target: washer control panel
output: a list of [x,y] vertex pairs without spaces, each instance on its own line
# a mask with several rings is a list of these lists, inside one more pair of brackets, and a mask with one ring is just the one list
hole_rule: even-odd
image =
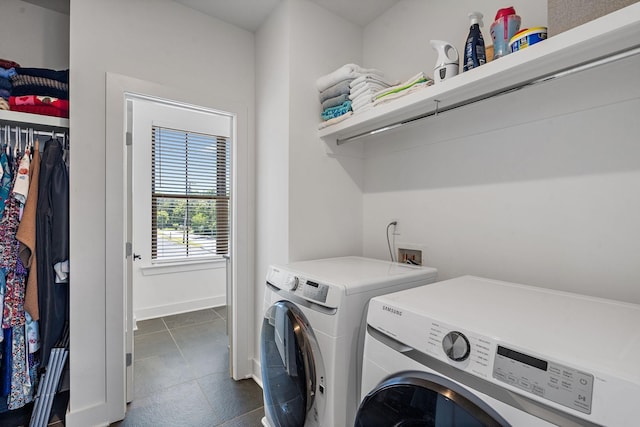
[[308,299],[323,303],[326,303],[329,288],[328,286],[320,283],[305,279],[303,289],[303,296]]
[[464,334],[458,331],[453,331],[446,334],[442,340],[443,349],[446,355],[453,361],[464,361],[470,356],[470,345],[469,341]]
[[[567,365],[545,360],[512,348],[508,345],[470,331],[461,332],[458,328],[438,321],[430,320],[425,347],[413,343],[410,337],[398,336],[396,339],[434,356],[451,364],[457,368],[474,374],[483,378],[508,384],[520,390],[586,414],[591,414],[594,382],[594,375],[571,367]],[[404,330],[397,332],[404,334]]]
[[592,401],[594,376],[567,366],[547,361],[503,346],[497,345],[493,371],[493,378],[544,398],[586,414],[590,414]]
[[304,277],[301,275],[271,267],[267,275],[267,283],[279,289],[286,291],[310,301],[323,304],[327,303],[330,286],[318,282]]

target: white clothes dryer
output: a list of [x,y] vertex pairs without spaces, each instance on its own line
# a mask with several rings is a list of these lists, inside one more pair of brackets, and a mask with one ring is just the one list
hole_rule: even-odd
[[264,425],[270,427],[352,427],[359,399],[359,390],[366,307],[371,297],[434,282],[437,274],[436,269],[358,257],[340,257],[298,262],[280,266],[270,266],[266,278],[265,309],[261,334],[261,365],[265,412]]
[[355,427],[402,426],[596,426],[625,426],[637,424],[637,407],[640,400],[640,305],[468,276],[374,298],[369,304],[364,351],[362,399],[355,422]]

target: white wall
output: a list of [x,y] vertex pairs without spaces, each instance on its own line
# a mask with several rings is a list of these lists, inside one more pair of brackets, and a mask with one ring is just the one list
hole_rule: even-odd
[[430,44],[430,40],[435,39],[447,41],[456,47],[460,56],[463,55],[465,42],[469,31],[468,13],[479,10],[484,16],[483,37],[486,45],[492,44],[490,27],[499,8],[513,6],[522,19],[521,28],[545,26],[547,22],[547,0],[528,1],[524,0],[516,0],[506,3],[500,0],[484,0],[480,2],[472,0],[458,0],[454,2],[445,0],[401,0],[375,21],[365,27],[363,57],[366,66],[378,68],[391,78],[403,81],[421,71],[432,77],[437,54]]
[[[640,145],[637,137],[640,127],[636,118],[640,107],[640,59],[631,60],[554,81],[441,114],[406,129],[369,139],[365,145],[364,255],[388,259],[385,227],[391,219],[399,219],[398,244],[406,243],[423,249],[427,264],[438,268],[440,279],[470,274],[639,303],[640,299],[638,260],[640,256],[640,226],[636,214],[640,208]],[[365,51],[371,52],[376,43],[365,37]],[[396,27],[387,27],[388,34],[396,34]],[[412,52],[408,46],[403,53],[408,59]]]
[[[183,267],[155,267],[148,268],[134,279],[133,296],[133,307],[134,319],[137,321],[208,308],[226,305],[226,262],[219,261]],[[180,292],[176,292],[176,284],[180,284]]]
[[359,255],[361,251],[362,233],[361,223],[362,213],[362,164],[360,160],[347,157],[338,159],[327,155],[327,145],[317,137],[317,127],[320,120],[321,107],[315,83],[318,77],[333,71],[346,63],[361,64],[362,38],[361,28],[346,21],[312,2],[296,0],[291,2],[291,26],[290,119],[290,261],[345,255]]
[[266,269],[271,264],[305,259],[361,253],[362,237],[362,161],[357,159],[339,159],[327,156],[325,144],[316,136],[321,109],[315,84],[317,78],[334,70],[346,63],[361,63],[361,29],[307,0],[284,0],[256,33],[257,105],[257,169],[256,294],[255,376],[259,378],[259,335],[261,327]]
[[69,68],[69,16],[18,0],[3,0],[0,4],[0,58],[12,60],[19,63],[23,67],[30,67],[47,68],[59,70]]
[[[95,425],[109,422],[106,405],[105,336],[110,327],[106,320],[111,314],[105,312],[105,294],[108,286],[121,286],[105,280],[106,269],[115,267],[105,265],[105,234],[110,225],[105,213],[105,155],[107,150],[121,148],[105,146],[105,84],[107,72],[129,76],[184,91],[186,98],[210,99],[211,105],[230,103],[244,105],[251,123],[254,107],[254,41],[253,34],[209,17],[171,1],[131,1],[71,0],[70,48],[71,88],[71,132],[74,142],[70,168],[71,202],[71,244],[72,274],[77,285],[71,288],[71,341],[78,344],[71,347],[71,386],[73,391],[70,403],[69,425]],[[249,131],[250,145],[253,139],[253,127]]]
[[270,263],[286,263],[289,257],[289,132],[289,25],[289,12],[286,2],[282,2],[261,26],[256,34],[256,70],[260,70],[256,75],[256,234],[255,301],[255,334],[252,338],[254,349],[254,375],[260,379],[258,334],[261,329],[266,269]]

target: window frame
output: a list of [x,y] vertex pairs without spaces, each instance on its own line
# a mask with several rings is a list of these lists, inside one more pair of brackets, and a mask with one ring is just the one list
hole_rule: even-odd
[[[231,137],[181,129],[171,126],[153,123],[151,129],[151,186],[150,190],[151,200],[151,266],[176,265],[183,265],[221,260],[230,253],[231,223],[231,165],[232,141]],[[159,256],[158,251],[160,247],[158,240],[158,212],[159,200],[186,200],[184,216],[189,223],[184,225],[183,231],[186,236],[186,254],[175,256]],[[156,155],[156,150],[162,142],[169,143],[177,141],[175,134],[183,135],[184,141],[184,153],[185,187],[180,192],[177,186],[169,188],[169,191],[156,191],[156,169],[158,165]],[[207,255],[189,255],[189,249],[192,238],[190,234],[192,216],[189,212],[189,202],[208,201],[212,202],[211,210],[216,224],[212,228],[212,233],[215,237],[214,253]],[[203,167],[204,162],[197,162],[189,163],[189,136],[192,142],[210,142],[215,145],[214,155],[211,163],[215,164],[215,170],[214,187],[209,194],[191,192],[191,187],[189,183],[189,171]],[[156,134],[160,135],[164,131],[173,133],[175,137],[166,137],[167,142],[160,138],[156,141]]]

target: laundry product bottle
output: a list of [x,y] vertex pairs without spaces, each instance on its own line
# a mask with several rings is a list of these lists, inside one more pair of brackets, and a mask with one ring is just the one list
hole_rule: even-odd
[[480,66],[486,63],[486,56],[484,40],[480,29],[483,25],[483,14],[479,12],[473,12],[468,15],[470,20],[470,27],[469,34],[466,41],[464,55],[463,71],[467,71]]

